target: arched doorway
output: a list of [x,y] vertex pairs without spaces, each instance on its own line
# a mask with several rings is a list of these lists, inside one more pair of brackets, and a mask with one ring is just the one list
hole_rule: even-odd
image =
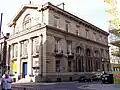
[[85,70],[86,68],[86,72],[90,72],[93,71],[93,67],[91,55],[91,50],[88,48],[85,50],[86,54],[85,66],[86,64],[85,68],[86,66]]
[[84,72],[84,67],[83,64],[84,66],[83,55],[83,48],[82,48],[79,46],[77,46],[76,49],[76,72]]
[[94,52],[94,69],[95,71],[99,71],[100,69],[100,61],[99,56],[99,52],[100,51],[96,50]]

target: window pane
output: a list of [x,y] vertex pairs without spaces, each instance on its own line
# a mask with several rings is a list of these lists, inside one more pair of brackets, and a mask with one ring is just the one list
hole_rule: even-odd
[[56,72],[60,72],[60,60],[56,60]]
[[71,61],[68,61],[68,72],[69,72],[73,71],[71,69]]

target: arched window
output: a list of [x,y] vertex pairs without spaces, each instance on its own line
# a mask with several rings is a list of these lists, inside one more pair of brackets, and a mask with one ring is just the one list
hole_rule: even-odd
[[79,45],[76,49],[76,53],[79,53],[79,55],[81,51],[81,47]]
[[95,57],[99,57],[99,52],[96,50],[95,49],[94,55]]
[[23,29],[29,29],[31,26],[31,18],[29,13],[28,15],[26,15],[23,21]]
[[89,48],[87,48],[86,51],[86,56],[91,56],[91,52]]

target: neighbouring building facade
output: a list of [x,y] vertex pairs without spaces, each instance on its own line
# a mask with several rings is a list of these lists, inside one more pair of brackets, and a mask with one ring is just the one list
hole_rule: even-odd
[[89,74],[95,72],[105,71],[109,71],[110,69],[109,47],[108,44],[108,33],[89,23],[81,19],[66,11],[55,6],[49,2],[44,5],[25,5],[20,9],[16,15],[11,21],[9,24],[10,27],[13,28],[13,34],[8,38],[7,43],[8,49],[10,53],[8,53],[8,60],[7,62],[9,65],[14,64],[15,69],[10,71],[17,76],[16,77],[20,76],[22,78],[32,78],[34,82],[34,76],[36,81],[42,81],[40,80],[47,81],[45,80],[55,81],[60,80],[64,81],[69,80],[75,80],[82,74]]
[[119,47],[112,45],[110,45],[110,56],[111,70],[114,72],[119,72],[120,70],[120,51]]
[[0,76],[2,76],[5,72],[7,68],[6,61],[7,57],[6,59],[7,55],[7,41],[6,41],[9,37],[10,34],[8,33],[6,33],[6,35],[1,37],[0,40]]

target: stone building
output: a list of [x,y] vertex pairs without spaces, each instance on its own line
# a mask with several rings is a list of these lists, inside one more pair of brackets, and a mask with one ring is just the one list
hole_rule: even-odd
[[109,71],[110,66],[109,55],[108,37],[108,33],[95,26],[84,20],[48,2],[49,3],[47,3],[43,5],[24,5],[10,22],[9,25],[13,29],[13,33],[7,41],[10,52],[8,55],[8,62],[9,66],[11,62],[15,64],[16,65],[15,72],[14,74],[17,76],[21,76],[21,78],[27,78],[27,80],[31,78],[34,80],[34,77],[36,77],[36,81],[45,80],[55,81],[59,79],[63,81],[71,79],[74,80],[78,78],[80,74],[89,74],[94,72],[103,71]]

